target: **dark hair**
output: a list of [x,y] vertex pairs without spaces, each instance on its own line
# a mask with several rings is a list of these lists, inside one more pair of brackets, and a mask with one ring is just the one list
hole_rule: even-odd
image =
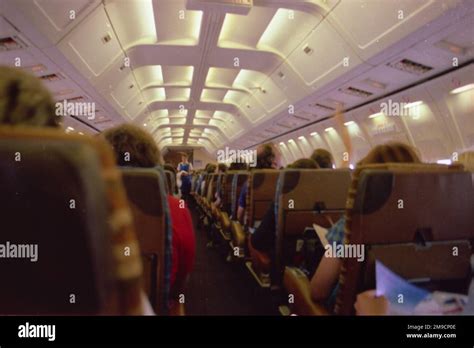
[[214,173],[216,169],[216,165],[211,163],[210,162],[207,166],[206,164],[205,172],[209,174],[210,174]]
[[176,177],[177,172],[175,167],[169,163],[165,163],[163,166],[164,170],[167,170],[173,172]]
[[161,159],[160,152],[151,135],[140,128],[130,124],[125,124],[109,129],[102,133],[103,137],[111,144],[114,150],[118,166],[149,167],[153,167],[161,163]]
[[314,150],[310,158],[316,162],[317,162],[320,168],[333,168],[333,164],[334,164],[333,158],[330,152],[324,149],[320,148],[319,148],[315,150]]
[[274,162],[277,155],[277,151],[273,143],[266,143],[262,145],[260,145],[257,149],[257,161],[256,168],[259,169],[266,169],[273,168]]
[[248,166],[246,162],[242,160],[243,161],[236,162],[232,162],[230,165],[229,170],[247,170],[248,168]]
[[287,166],[287,168],[294,169],[318,169],[319,167],[317,162],[311,159],[301,158],[303,159],[299,159]]
[[55,104],[53,98],[48,90],[37,77],[18,68],[14,68],[0,65],[0,124],[9,125],[17,125],[43,127],[58,127],[60,119],[55,112]]
[[395,162],[396,163],[420,163],[421,161],[415,151],[411,146],[402,143],[396,142],[391,142],[383,145],[378,145],[374,148],[367,154],[365,158],[359,161],[358,165],[370,164],[385,163]]
[[225,173],[227,170],[227,165],[223,163],[219,163],[218,166],[218,171],[221,172]]

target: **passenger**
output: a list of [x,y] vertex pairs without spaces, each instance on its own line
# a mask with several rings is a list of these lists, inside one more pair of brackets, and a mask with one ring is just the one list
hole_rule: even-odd
[[232,162],[229,167],[229,170],[234,171],[244,170],[248,170],[248,166],[246,162],[243,159],[236,162]]
[[324,149],[320,148],[314,150],[310,158],[319,164],[319,168],[326,169],[332,169],[334,165],[334,161],[332,156],[330,152]]
[[316,169],[321,168],[315,160],[311,159],[301,158],[303,159],[299,159],[287,166],[287,168],[292,169]]
[[458,162],[462,164],[467,171],[470,171],[474,173],[474,151],[468,151],[459,155],[459,157]]
[[60,123],[60,117],[56,116],[54,100],[50,93],[38,78],[20,69],[3,66],[0,66],[0,125],[30,126],[39,127],[59,127]]
[[[270,143],[265,144],[261,145],[257,148],[257,154],[256,169],[276,169],[280,167],[281,155],[279,150],[274,144]],[[237,219],[240,223],[244,223],[243,219],[245,213],[246,203],[247,189],[248,183],[246,182],[242,187],[239,197],[239,201],[237,213]]]
[[[172,181],[173,179],[175,183],[176,183],[177,179],[177,175],[176,168],[172,165],[168,163],[166,163],[163,165],[163,169],[167,171],[169,171],[173,173],[173,177]],[[171,194],[179,194],[178,189],[176,184],[172,187],[174,187],[174,192],[171,192]]]
[[[205,166],[204,174],[212,174],[215,172],[216,168],[215,164],[209,163]],[[204,190],[206,186],[206,180],[204,175],[203,175],[200,186],[200,189],[201,195],[206,195],[207,193],[208,192],[204,192]]]
[[[216,200],[211,204],[214,206],[220,208],[222,203],[221,200],[221,194],[222,182],[223,178],[221,177],[217,182],[216,190],[214,198]],[[227,171],[227,167],[228,166],[223,163],[219,163],[217,167],[217,174],[223,174]]]
[[[329,258],[324,256],[318,266],[316,271],[311,280],[311,295],[314,301],[327,301],[328,307],[332,308],[335,299],[342,260],[338,258]],[[383,145],[379,145],[372,149],[365,158],[358,163],[358,166],[370,164],[396,162],[397,163],[421,163],[414,149],[409,146],[402,143],[394,143],[396,142]],[[338,245],[343,244],[344,240],[345,217],[342,217],[329,229],[326,237],[329,244],[335,243]]]
[[[169,194],[167,196],[171,215],[172,227],[172,263],[170,291],[171,299],[176,299],[184,290],[188,277],[192,270],[194,264],[195,254],[195,237],[190,213],[187,207],[181,207],[180,200]],[[118,165],[123,166],[153,168],[162,163],[160,152],[153,139],[147,132],[136,126],[124,124],[107,130],[103,133],[103,137],[113,146],[115,153]]]
[[181,158],[182,161],[178,164],[177,171],[177,175],[178,179],[181,183],[181,196],[184,200],[188,200],[191,188],[191,176],[193,169],[192,164],[188,162],[188,157],[186,153],[182,153]]
[[[0,66],[0,125],[33,127],[56,128],[60,129],[61,119],[60,115],[56,115],[55,105],[54,100],[50,93],[38,78],[20,69],[3,66]],[[129,290],[127,294],[121,295],[127,298],[127,301],[135,303],[135,299],[140,304],[137,309],[133,308],[133,314],[154,315],[153,311],[147,298],[143,291],[128,285]],[[131,236],[128,230],[121,229],[114,231],[115,237],[110,239],[118,243],[129,243],[135,236]],[[117,264],[121,264],[123,268],[135,269],[136,265],[134,259],[129,257],[124,258],[119,254],[115,254]]]
[[[259,226],[250,238],[251,252],[252,248],[264,253],[269,254],[274,251],[275,247],[276,230],[275,221],[275,204],[273,201],[270,206],[266,212]],[[319,169],[318,164],[314,160],[310,159],[303,159],[305,158],[295,161],[286,168],[293,169]]]

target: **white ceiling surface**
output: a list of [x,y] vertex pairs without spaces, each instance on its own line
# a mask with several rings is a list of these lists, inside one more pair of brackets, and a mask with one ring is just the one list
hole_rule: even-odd
[[[346,109],[368,101],[452,67],[453,57],[461,64],[474,56],[474,2],[469,0],[254,0],[251,8],[228,6],[208,0],[1,0],[0,37],[13,36],[21,38],[28,46],[20,52],[0,52],[0,63],[10,64],[14,57],[21,55],[23,66],[44,64],[48,73],[62,72],[63,80],[48,84],[59,99],[81,96],[96,102],[99,111],[96,120],[82,120],[101,130],[125,121],[143,125],[153,134],[160,147],[180,145],[203,146],[211,153],[224,146],[244,148],[334,114],[328,107],[340,105]],[[389,66],[407,58],[433,68],[421,75],[406,73]],[[343,92],[348,86],[370,92],[370,96],[351,95]],[[294,106],[294,114],[288,114],[289,105]]]

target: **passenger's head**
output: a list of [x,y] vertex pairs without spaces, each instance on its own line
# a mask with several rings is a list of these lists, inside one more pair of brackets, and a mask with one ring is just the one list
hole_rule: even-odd
[[287,166],[287,168],[294,169],[317,169],[319,168],[318,163],[311,159],[301,158],[303,159],[299,159]]
[[211,163],[209,163],[206,167],[205,171],[207,172],[205,173],[211,174],[215,172],[216,170],[216,165]]
[[217,169],[217,173],[225,173],[227,170],[227,165],[223,163],[218,163]]
[[42,127],[58,127],[60,118],[55,113],[55,103],[50,93],[37,77],[19,69],[4,66],[0,66],[0,124],[5,125],[16,125]]
[[319,148],[315,150],[314,150],[310,158],[316,162],[317,162],[320,168],[333,168],[333,164],[334,164],[333,158],[330,152],[324,149],[320,148]]
[[181,153],[181,161],[185,163],[188,161],[188,155],[185,153]]
[[270,168],[276,169],[280,167],[281,155],[279,149],[276,148],[274,144],[270,143],[260,145],[257,149],[257,159],[256,168],[259,169],[272,169]]
[[396,163],[419,163],[421,162],[419,158],[414,149],[410,146],[402,143],[396,142],[392,142],[382,145],[378,145],[369,152],[366,157],[359,162],[358,165],[385,163],[395,162]]
[[229,170],[247,170],[248,168],[248,164],[242,159],[236,162],[232,162],[229,167]]
[[163,166],[164,170],[170,171],[174,173],[175,177],[176,175],[176,168],[174,166],[169,163],[165,163]]
[[109,129],[102,133],[102,135],[112,146],[114,150],[118,166],[147,167],[153,167],[161,163],[161,157],[160,152],[151,135],[139,127],[129,124],[125,124]]
[[474,172],[474,151],[468,151],[459,155],[458,162],[462,163],[465,169],[469,171]]

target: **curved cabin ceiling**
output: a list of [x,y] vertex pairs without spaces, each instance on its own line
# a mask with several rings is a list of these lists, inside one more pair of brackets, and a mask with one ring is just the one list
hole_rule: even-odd
[[[122,0],[78,0],[70,1],[48,0],[4,0],[4,11],[17,20],[15,24],[46,56],[63,57],[64,64],[70,64],[78,71],[77,84],[92,94],[98,92],[108,113],[104,128],[125,121],[141,125],[150,131],[161,148],[174,145],[201,146],[212,152],[224,146],[248,147],[332,115],[337,107],[349,108],[366,103],[399,88],[450,68],[454,54],[435,54],[444,38],[436,36],[439,31],[456,32],[456,26],[462,25],[462,18],[472,18],[472,8],[457,0],[408,0],[386,1],[364,0],[147,0],[126,1]],[[404,62],[408,61],[430,67],[425,72],[410,71]],[[473,58],[471,49],[466,55],[457,55],[461,63]],[[74,10],[74,19],[65,20],[70,12]],[[467,31],[465,25],[460,35]]]

